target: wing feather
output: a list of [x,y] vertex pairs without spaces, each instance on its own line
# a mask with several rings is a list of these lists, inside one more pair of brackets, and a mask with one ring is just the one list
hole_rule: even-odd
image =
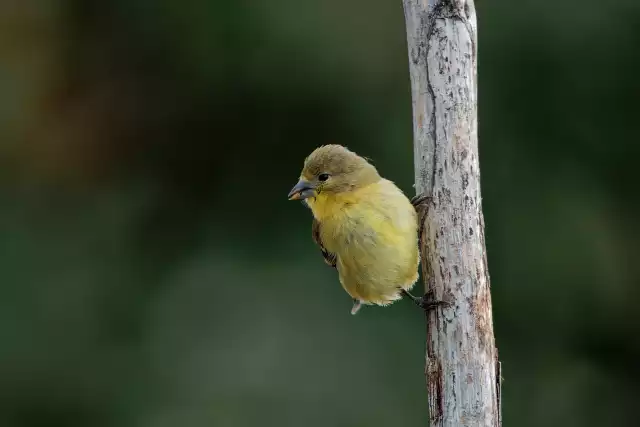
[[336,268],[336,264],[337,260],[336,255],[328,251],[324,246],[321,239],[320,233],[320,229],[321,225],[314,217],[312,225],[312,236],[315,243],[320,247],[325,263],[332,267]]

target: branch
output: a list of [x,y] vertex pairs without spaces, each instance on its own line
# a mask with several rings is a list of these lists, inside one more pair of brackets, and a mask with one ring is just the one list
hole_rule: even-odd
[[425,373],[429,392],[430,426],[477,426],[496,427],[501,425],[500,404],[500,368],[494,341],[489,275],[487,265],[481,202],[477,131],[477,27],[473,0],[404,0],[413,108],[415,170],[416,194],[429,196],[421,212],[421,240],[422,269],[426,292],[452,305],[428,313],[427,349]]

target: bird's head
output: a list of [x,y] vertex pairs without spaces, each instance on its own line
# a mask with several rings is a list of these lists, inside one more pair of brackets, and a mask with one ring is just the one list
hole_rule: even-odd
[[288,196],[290,200],[303,200],[323,193],[328,195],[351,191],[371,184],[381,179],[375,167],[362,157],[340,145],[325,145],[316,149],[306,158],[299,181],[290,192]]

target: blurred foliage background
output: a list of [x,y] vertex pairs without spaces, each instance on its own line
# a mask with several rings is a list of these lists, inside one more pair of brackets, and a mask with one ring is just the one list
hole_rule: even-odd
[[[424,322],[418,310],[405,300],[386,309],[366,308],[352,318],[350,301],[310,240],[310,212],[285,198],[307,154],[318,145],[336,141],[374,159],[381,172],[412,195],[413,167],[409,81],[403,10],[401,0],[152,1],[148,0],[7,0],[0,2],[0,419],[1,427],[346,426],[423,426],[428,424],[424,378]],[[635,426],[640,377],[638,226],[638,121],[640,93],[640,3],[636,0],[558,0],[552,4],[536,1],[479,0],[480,155],[496,337],[504,367],[504,426]]]

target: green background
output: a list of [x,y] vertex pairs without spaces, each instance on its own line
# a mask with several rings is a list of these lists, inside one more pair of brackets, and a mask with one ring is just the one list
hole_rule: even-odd
[[[412,127],[404,15],[401,0],[150,1],[25,0],[0,2],[0,427],[427,426],[427,391],[423,379],[425,324],[419,311],[406,300],[384,309],[365,308],[353,318],[349,300],[311,240],[309,211],[285,197],[297,179],[304,157],[317,145],[337,141],[373,159],[383,175],[413,194]],[[638,123],[640,92],[640,3],[636,0],[559,0],[555,2],[480,0],[477,5],[479,21],[479,126],[483,200],[496,337],[503,361],[504,426],[636,426],[640,376],[638,225]]]

